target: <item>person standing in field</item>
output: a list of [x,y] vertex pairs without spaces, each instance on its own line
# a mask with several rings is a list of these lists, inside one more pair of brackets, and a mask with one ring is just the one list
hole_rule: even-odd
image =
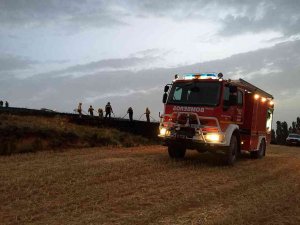
[[3,107],[3,101],[1,99],[0,103],[0,107]]
[[77,111],[79,113],[79,117],[82,117],[82,103],[80,102],[78,106]]
[[145,115],[146,114],[147,123],[148,122],[150,122],[150,111],[148,107],[146,109]]
[[127,113],[129,114],[129,118],[130,122],[133,122],[133,111],[132,107],[129,107]]
[[90,114],[90,116],[93,116],[93,112],[94,110],[92,106],[91,104],[88,110],[88,111]]
[[102,108],[99,108],[98,110],[99,118],[102,119],[103,117],[103,112]]
[[9,106],[9,105],[8,101],[5,101],[5,107],[8,108]]
[[105,107],[105,113],[106,111],[105,118],[107,118],[107,115],[110,119],[111,117],[111,113],[113,113],[113,112],[110,102],[108,102]]

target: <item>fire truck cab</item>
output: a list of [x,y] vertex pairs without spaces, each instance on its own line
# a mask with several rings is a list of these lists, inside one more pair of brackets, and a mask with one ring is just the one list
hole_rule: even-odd
[[192,74],[185,74],[181,79],[177,74],[171,84],[165,86],[163,98],[164,108],[164,114],[160,116],[159,136],[163,141],[164,145],[168,146],[168,153],[171,158],[184,158],[187,149],[195,149],[201,152],[208,151],[224,153],[224,159],[227,164],[232,165],[236,160],[241,151],[248,151],[255,158],[262,158],[266,152],[266,147],[270,140],[272,118],[274,107],[273,96],[266,92],[242,79],[236,80],[225,80],[222,73],[194,73]]

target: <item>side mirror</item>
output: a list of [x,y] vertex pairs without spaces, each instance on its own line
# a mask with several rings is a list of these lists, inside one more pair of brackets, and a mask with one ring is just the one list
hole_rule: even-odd
[[167,100],[168,95],[169,94],[165,93],[164,92],[162,102],[165,104]]
[[169,87],[167,84],[164,88],[164,92],[166,93],[167,91],[168,93]]

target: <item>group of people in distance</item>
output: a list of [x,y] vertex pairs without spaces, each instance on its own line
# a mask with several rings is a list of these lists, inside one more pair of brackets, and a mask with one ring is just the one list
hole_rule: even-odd
[[[111,102],[108,102],[105,107],[105,115],[104,117],[104,112],[102,108],[99,108],[98,111],[99,118],[101,119],[105,118],[105,120],[108,116],[109,120],[111,118],[111,114],[114,114],[113,111],[112,107],[110,103]],[[125,116],[126,116],[128,113],[130,122],[133,122],[133,111],[132,107],[129,107]],[[79,115],[79,117],[82,117],[82,111],[83,113],[82,105],[81,101],[78,105],[77,111]],[[148,107],[147,106],[145,113],[147,122],[150,122],[150,111]],[[90,116],[94,116],[94,109],[91,104],[89,108],[88,107],[88,112]]]
[[[113,114],[113,110],[110,104],[110,102],[108,102],[105,107],[105,113],[106,111],[105,118],[109,117],[110,119],[111,117],[112,112]],[[77,113],[78,111],[80,118],[82,115],[83,111],[82,107],[82,103],[81,102],[78,104]],[[89,108],[88,107],[88,112],[90,116],[94,116],[94,109],[91,104]],[[102,118],[103,118],[103,110],[104,109],[100,108],[98,110],[99,117]]]
[[[127,111],[127,114],[129,115],[129,119],[131,123],[133,120],[133,111],[132,107],[129,107]],[[150,111],[148,107],[147,106],[145,113],[143,113],[147,116],[146,117],[147,122],[150,122]]]
[[[0,107],[3,107],[4,105],[4,103],[1,99],[0,101]],[[5,107],[7,107],[8,109],[9,105],[8,101],[5,101]]]

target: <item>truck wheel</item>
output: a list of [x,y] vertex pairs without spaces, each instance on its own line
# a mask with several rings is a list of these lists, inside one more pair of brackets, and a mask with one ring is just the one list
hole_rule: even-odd
[[172,158],[177,159],[184,158],[186,151],[187,150],[183,147],[179,146],[169,145],[168,148],[169,157]]
[[254,151],[250,152],[251,157],[256,159],[261,158],[265,156],[266,146],[265,139],[262,139],[261,143],[260,144],[259,149],[258,151]]
[[225,159],[225,163],[228,165],[233,165],[235,162],[237,158],[238,150],[238,144],[236,135],[233,134],[230,141],[230,145],[227,150],[226,153]]

